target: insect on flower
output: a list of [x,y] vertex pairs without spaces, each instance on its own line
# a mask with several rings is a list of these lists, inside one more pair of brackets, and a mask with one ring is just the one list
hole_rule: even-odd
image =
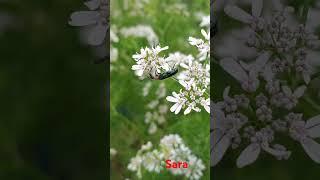
[[157,71],[154,71],[154,73],[151,73],[150,71],[149,75],[151,79],[158,80],[163,80],[173,76],[178,73],[178,68],[175,67],[170,70],[162,73],[157,73]]

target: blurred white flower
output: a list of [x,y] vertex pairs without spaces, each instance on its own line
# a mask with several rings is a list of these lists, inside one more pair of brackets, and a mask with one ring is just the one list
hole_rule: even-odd
[[203,175],[203,170],[205,170],[205,166],[202,161],[202,160],[193,155],[192,155],[188,157],[188,161],[190,165],[189,168],[187,168],[185,173],[187,178],[191,179],[198,180],[199,178],[200,180]]
[[112,148],[110,148],[110,152],[108,153],[110,153],[110,157],[112,157],[116,155],[117,153],[116,149]]
[[161,170],[163,169],[162,164],[163,158],[163,154],[157,150],[153,150],[152,152],[147,152],[143,157],[143,165],[149,172],[153,172],[160,173],[160,169]]
[[108,21],[108,7],[109,5],[107,0],[92,0],[84,3],[89,9],[89,11],[81,11],[75,12],[71,14],[69,23],[71,26],[75,26],[86,27],[89,29],[87,40],[88,44],[96,46],[100,45],[104,43],[107,32],[109,26]]
[[111,47],[110,50],[110,61],[113,62],[117,61],[118,57],[118,49],[113,47]]
[[150,82],[148,82],[144,85],[143,89],[142,93],[143,91],[143,96],[147,96],[149,94],[151,86],[152,86],[152,83]]
[[176,3],[170,4],[170,6],[168,6],[164,9],[165,11],[165,12],[173,14],[181,15],[186,17],[190,16],[189,9],[188,9],[186,4],[184,3],[178,3],[180,2]]
[[141,156],[138,155],[130,159],[130,164],[129,162],[127,169],[128,167],[128,170],[132,171],[136,171],[137,173],[137,177],[140,178],[142,177],[141,171],[141,167],[143,160]]
[[129,14],[132,16],[144,15],[144,7],[149,4],[150,0],[124,0],[123,2],[123,6],[124,10],[129,11]]
[[206,15],[208,16],[202,16],[201,23],[200,22],[200,27],[204,27],[209,28],[210,26],[210,15]]
[[145,38],[147,39],[150,46],[154,46],[158,44],[159,42],[158,37],[154,31],[151,26],[145,25],[135,25],[137,26],[128,27],[124,27],[120,29],[120,34],[126,38],[129,37],[134,37]]
[[[157,132],[158,128],[158,125],[164,124],[166,121],[166,115],[168,111],[168,106],[165,104],[163,102],[166,95],[166,89],[165,85],[162,81],[155,93],[156,97],[155,99],[149,102],[146,106],[148,110],[145,115],[145,116],[144,122],[148,125],[149,125],[148,132],[149,134],[153,134]],[[144,91],[149,91],[151,87],[151,82],[147,82],[143,90]],[[143,95],[147,93],[143,92]]]
[[166,147],[167,148],[172,149],[183,143],[183,141],[181,137],[177,134],[169,134],[171,135],[167,135],[163,137],[160,141],[160,146]]
[[110,32],[110,42],[113,42],[118,43],[119,42],[119,38],[115,32],[113,32],[115,31],[111,29]]
[[[149,172],[153,172],[160,173],[164,168],[165,160],[169,160],[177,162],[188,162],[188,168],[172,168],[168,170],[174,175],[183,175],[189,179],[200,179],[203,175],[203,171],[205,170],[205,166],[201,159],[192,154],[191,150],[185,145],[182,139],[179,135],[175,134],[170,134],[163,137],[160,141],[159,148],[152,150],[150,144],[147,151],[140,149],[135,157],[131,158],[130,164],[128,165],[128,169],[131,171],[137,172],[138,178],[142,177],[141,173],[141,169],[144,168]],[[145,144],[142,148],[147,149]]]

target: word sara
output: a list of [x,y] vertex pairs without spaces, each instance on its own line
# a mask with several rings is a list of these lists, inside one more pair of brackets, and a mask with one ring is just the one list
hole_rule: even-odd
[[188,164],[187,162],[179,161],[175,162],[175,161],[168,160],[164,161],[166,162],[166,167],[167,169],[174,168],[174,169],[179,168],[188,168]]

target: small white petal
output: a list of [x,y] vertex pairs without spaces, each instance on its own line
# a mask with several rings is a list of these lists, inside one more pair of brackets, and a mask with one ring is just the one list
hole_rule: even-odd
[[177,92],[172,92],[172,93],[174,97],[179,98],[179,94],[175,93]]
[[256,59],[255,63],[252,64],[252,66],[250,66],[250,71],[253,71],[257,73],[262,72],[263,69],[268,61],[270,57],[270,53],[268,52],[266,52],[262,54]]
[[71,14],[69,24],[73,26],[84,26],[91,25],[97,23],[97,20],[99,16],[99,13],[95,11],[79,11]]
[[252,16],[243,10],[236,6],[232,5],[227,5],[224,10],[226,14],[234,19],[238,20],[245,23],[250,23],[252,20]]
[[183,104],[181,102],[177,107],[175,111],[175,114],[178,114],[179,113],[181,109]]
[[143,66],[139,65],[133,65],[131,69],[134,70],[138,70],[143,69]]
[[221,65],[223,69],[236,79],[241,82],[248,80],[248,75],[240,65],[240,64],[236,62],[236,61],[231,58],[225,58],[220,61],[220,65]]
[[307,121],[305,127],[307,128],[309,136],[313,138],[317,138],[320,137],[320,115],[316,115],[318,116],[313,117]]
[[174,97],[170,96],[167,96],[166,99],[167,101],[172,102],[178,102],[178,99]]
[[291,96],[292,94],[292,93],[291,89],[287,86],[282,86],[282,89],[284,93],[288,96]]
[[136,72],[137,77],[138,76],[142,76],[144,72],[143,70],[139,70],[137,71]]
[[177,103],[173,105],[170,109],[171,112],[175,112],[175,111],[177,108],[179,104],[180,103]]
[[207,105],[203,105],[203,106],[208,113],[210,113],[210,107]]
[[108,28],[106,25],[103,25],[99,24],[99,25],[94,26],[90,33],[88,38],[88,42],[90,45],[94,45],[95,46],[100,45],[104,42]]
[[225,116],[224,112],[220,109],[219,108],[215,108],[215,106],[211,107],[211,109],[212,113],[211,111],[212,118],[211,119],[210,126],[211,130],[219,128],[217,129],[223,129],[223,124],[225,120]]
[[268,146],[261,146],[263,150],[271,154],[272,155],[277,157],[278,156],[283,156],[287,154],[289,152],[286,151],[273,149]]
[[303,78],[305,83],[308,84],[310,83],[311,77],[310,79],[310,74],[308,73],[303,73]]
[[100,4],[100,0],[91,0],[89,1],[88,1],[84,3],[90,10],[94,10],[98,9],[98,8]]
[[294,93],[294,96],[298,98],[302,97],[306,89],[306,86],[301,86],[297,88]]
[[256,17],[259,17],[261,15],[263,4],[263,0],[252,0],[252,15]]
[[320,163],[320,144],[317,143],[317,142],[310,138],[308,138],[304,139],[301,143],[305,151],[309,156],[312,160],[318,163]]
[[186,115],[190,113],[192,109],[190,106],[184,111],[184,115]]
[[230,87],[231,86],[228,86],[224,89],[223,94],[223,98],[225,99],[229,97]]
[[230,139],[225,135],[216,141],[218,142],[210,148],[212,148],[211,153],[211,165],[214,166],[222,159],[225,153],[230,145]]
[[240,155],[237,160],[237,167],[241,168],[248,165],[253,163],[254,162],[255,162],[258,157],[260,153],[261,149],[260,145],[255,143],[256,144],[251,144],[244,149]]

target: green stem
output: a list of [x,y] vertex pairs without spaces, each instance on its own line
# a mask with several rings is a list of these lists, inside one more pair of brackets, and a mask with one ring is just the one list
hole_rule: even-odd
[[311,98],[307,95],[308,96],[304,96],[303,99],[307,102],[315,109],[319,111],[320,111],[320,105],[319,105]]
[[310,0],[305,0],[303,7],[302,6],[301,19],[302,23],[305,25],[307,20],[309,8],[310,2]]
[[173,21],[174,20],[174,16],[170,16],[170,17],[165,26],[163,29],[162,34],[163,37],[164,33],[165,35],[169,27]]

